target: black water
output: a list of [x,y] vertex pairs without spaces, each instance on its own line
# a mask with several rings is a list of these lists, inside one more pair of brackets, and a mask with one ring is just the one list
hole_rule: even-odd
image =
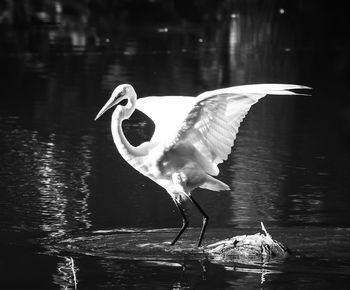
[[[0,111],[0,280],[2,289],[257,289],[305,289],[346,288],[350,281],[350,155],[349,40],[344,11],[329,5],[306,2],[251,1],[249,5],[239,1],[223,1],[221,6],[199,10],[201,17],[195,17],[174,6],[173,10],[157,6],[158,18],[147,17],[151,3],[146,4],[143,17],[128,6],[99,5],[86,7],[83,1],[76,7],[66,7],[59,1],[42,1],[41,6],[13,14],[13,18],[1,18],[0,57],[1,104]],[[229,192],[216,193],[199,190],[193,194],[211,218],[204,245],[235,235],[259,232],[259,222],[263,221],[273,237],[289,246],[295,253],[292,259],[257,263],[210,260],[195,249],[202,217],[188,204],[192,227],[174,248],[168,245],[181,223],[177,210],[164,190],[141,175],[124,162],[116,150],[110,132],[110,113],[94,123],[93,118],[119,83],[132,83],[140,97],[150,95],[194,95],[203,91],[222,87],[261,82],[297,83],[313,87],[312,96],[269,96],[254,106],[242,124],[232,153],[226,163],[222,164],[220,178],[233,189]],[[137,144],[150,137],[153,127],[141,114],[135,114],[123,129],[132,143]],[[76,268],[77,286],[70,267],[72,259]],[[139,16],[142,22],[133,21]]]

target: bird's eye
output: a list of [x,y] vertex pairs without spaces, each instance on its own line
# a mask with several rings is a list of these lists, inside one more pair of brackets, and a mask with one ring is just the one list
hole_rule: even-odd
[[123,89],[120,93],[119,95],[121,96],[125,96],[126,94],[126,88],[123,88]]

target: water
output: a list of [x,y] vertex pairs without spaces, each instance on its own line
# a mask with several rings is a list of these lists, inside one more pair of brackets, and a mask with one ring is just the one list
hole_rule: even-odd
[[[336,11],[317,10],[315,4],[294,5],[285,3],[284,10],[276,4],[248,5],[234,1],[222,2],[229,7],[216,7],[216,18],[191,23],[184,15],[181,22],[145,19],[141,24],[115,18],[106,7],[86,15],[80,11],[61,13],[59,1],[55,1],[55,13],[46,6],[28,26],[14,19],[15,24],[1,25],[0,60],[1,94],[0,121],[0,210],[1,284],[4,289],[109,289],[224,289],[233,288],[296,289],[346,288],[350,280],[350,197],[348,193],[350,165],[350,104],[347,97],[349,87],[345,77],[348,72],[346,30],[335,17]],[[211,259],[195,248],[202,217],[189,205],[185,205],[191,221],[191,227],[175,247],[167,245],[176,234],[181,220],[171,200],[163,190],[127,165],[117,153],[110,132],[110,113],[94,123],[94,117],[117,84],[132,83],[140,97],[150,95],[193,95],[209,89],[259,82],[295,83],[313,86],[312,96],[269,96],[254,106],[242,124],[232,153],[226,163],[222,164],[219,178],[233,189],[229,192],[216,193],[198,190],[193,194],[211,218],[204,244],[244,233],[251,234],[259,232],[259,222],[263,221],[273,237],[289,246],[296,253],[290,260],[253,263],[246,261],[221,261]],[[137,113],[123,126],[130,143],[138,144],[152,136],[153,125],[142,115]],[[77,270],[78,285],[74,285],[71,257]],[[214,13],[203,10],[204,17]],[[333,31],[328,25],[332,19]]]

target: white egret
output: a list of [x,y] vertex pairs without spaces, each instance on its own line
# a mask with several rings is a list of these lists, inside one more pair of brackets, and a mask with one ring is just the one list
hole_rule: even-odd
[[[182,201],[189,200],[197,207],[203,217],[203,223],[198,242],[198,247],[200,247],[208,221],[208,217],[190,193],[198,187],[214,191],[230,190],[229,186],[213,177],[219,174],[218,164],[226,160],[231,151],[240,124],[252,105],[267,94],[278,95],[290,95],[297,94],[289,90],[300,89],[308,89],[308,87],[298,85],[282,84],[262,84],[238,86],[204,92],[196,97],[172,96],[138,98],[134,89],[130,84],[122,84],[115,88],[110,98],[97,115],[95,120],[99,118],[105,111],[119,104],[114,111],[112,116],[111,127],[114,142],[121,156],[134,168],[164,188],[169,193],[182,217],[183,223],[179,232],[171,244],[175,244],[188,225],[188,219],[180,205]],[[155,124],[155,131],[150,141],[143,143],[136,147],[131,145],[127,140],[122,129],[122,122],[133,114],[135,109],[140,110],[151,118]],[[128,102],[124,105],[120,104],[123,100]]]

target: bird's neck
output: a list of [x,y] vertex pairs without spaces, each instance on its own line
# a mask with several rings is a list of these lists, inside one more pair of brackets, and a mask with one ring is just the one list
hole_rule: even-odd
[[121,155],[126,161],[130,163],[130,161],[139,155],[137,151],[137,148],[131,145],[126,138],[123,131],[122,126],[122,122],[126,119],[125,116],[125,112],[122,107],[117,107],[113,113],[111,125],[111,129],[114,141],[118,150]]

